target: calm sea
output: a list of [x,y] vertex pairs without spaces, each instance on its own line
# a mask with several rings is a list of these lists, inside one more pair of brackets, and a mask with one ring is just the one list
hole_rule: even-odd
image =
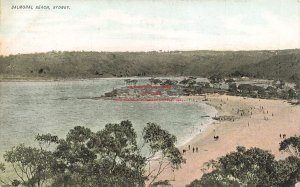
[[[212,107],[201,103],[195,104],[184,102],[126,102],[97,99],[81,99],[88,97],[98,97],[115,88],[125,86],[124,79],[112,78],[114,79],[104,79],[73,81],[41,82],[0,82],[0,154],[14,146],[23,143],[30,145],[34,144],[34,137],[39,133],[50,133],[58,135],[60,137],[64,137],[70,128],[78,125],[88,127],[95,131],[100,130],[108,123],[117,123],[123,120],[131,120],[138,134],[148,122],[154,122],[160,125],[171,133],[177,136],[178,141],[178,145],[185,143],[212,122],[211,118],[205,116],[214,116],[217,111]],[[142,84],[147,79],[141,79]]]

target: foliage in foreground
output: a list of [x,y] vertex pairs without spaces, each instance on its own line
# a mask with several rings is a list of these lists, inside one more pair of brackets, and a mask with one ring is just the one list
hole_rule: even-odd
[[280,147],[279,150],[282,151],[288,152],[289,154],[294,156],[300,158],[300,136],[296,137],[298,136],[292,136],[294,137],[290,137],[284,140],[280,143]]
[[[76,187],[90,187],[99,186],[103,187],[136,186],[145,186],[145,181],[149,179],[149,185],[153,184],[161,173],[168,168],[176,169],[182,164],[183,158],[177,148],[175,147],[176,137],[170,134],[153,123],[148,123],[144,129],[142,134],[143,140],[141,147],[137,142],[137,135],[132,126],[131,121],[123,121],[119,124],[107,124],[104,129],[97,132],[93,132],[88,128],[78,126],[70,130],[65,139],[58,139],[58,137],[50,134],[39,135],[35,138],[40,144],[40,148],[27,147],[23,144],[13,148],[4,155],[5,161],[11,164],[17,176],[15,180],[10,180],[10,186],[18,186],[39,187],[46,186],[45,184],[57,187],[61,186],[65,187],[69,186]],[[5,171],[4,165],[0,165],[0,169]],[[155,163],[155,168],[149,167]],[[149,155],[144,154],[149,151]]]
[[273,186],[284,187],[293,186],[300,181],[300,159],[299,154],[300,140],[300,136],[294,136],[281,141],[279,151],[286,151],[292,155],[283,160],[276,161],[273,155],[267,151],[257,148],[246,149],[245,147],[237,147],[236,151],[228,154],[216,160],[205,163],[210,172],[204,174],[200,180],[195,180],[186,187],[205,187],[207,186],[214,187],[233,186],[231,187],[248,186],[257,186],[266,187]]

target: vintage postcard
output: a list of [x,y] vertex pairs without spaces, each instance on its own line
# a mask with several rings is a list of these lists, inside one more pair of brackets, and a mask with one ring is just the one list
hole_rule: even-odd
[[180,187],[243,187],[247,186],[262,187],[281,187],[300,186],[300,2],[296,0],[0,0],[0,187],[143,187],[167,186]]

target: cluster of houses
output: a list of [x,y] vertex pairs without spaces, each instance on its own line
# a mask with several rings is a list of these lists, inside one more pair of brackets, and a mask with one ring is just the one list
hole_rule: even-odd
[[123,99],[121,98],[132,99],[157,99],[176,98],[181,95],[183,94],[183,92],[182,87],[178,86],[162,85],[157,86],[147,85],[144,85],[140,86],[131,86],[123,87],[118,89],[114,89],[112,92],[106,93],[105,94],[106,97],[111,97],[118,98]]
[[243,80],[231,79],[225,79],[220,80],[210,79],[206,81],[201,79],[200,81],[193,77],[188,78],[184,78],[182,81],[167,79],[161,79],[163,80],[153,78],[149,79],[150,84],[137,85],[138,80],[134,79],[135,80],[126,79],[125,82],[128,85],[114,90],[105,94],[105,98],[106,97],[117,99],[125,99],[152,100],[156,100],[177,98],[180,96],[199,95],[209,93],[214,93],[236,95],[247,97],[270,98],[295,99],[298,95],[295,89],[294,90],[294,85],[290,85],[282,81],[259,80],[241,79]]

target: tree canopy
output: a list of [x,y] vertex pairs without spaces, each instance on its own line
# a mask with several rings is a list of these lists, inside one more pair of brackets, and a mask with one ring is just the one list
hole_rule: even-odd
[[288,152],[290,154],[299,158],[300,158],[300,136],[294,136],[283,140],[280,144],[280,146],[279,150],[282,151]]
[[[212,160],[206,163],[206,168],[207,172],[202,176],[200,180],[195,180],[187,186],[190,187],[202,187],[211,186],[215,187],[230,186],[234,187],[247,186],[259,186],[264,187],[270,186],[285,187],[295,185],[300,179],[300,159],[292,155],[283,160],[276,161],[274,155],[267,151],[257,148],[246,149],[245,147],[237,147],[235,152],[232,152],[216,160]],[[284,140],[281,145],[280,149],[284,149],[290,140]]]
[[[61,186],[65,187],[69,186],[76,187],[92,187],[97,186],[101,187],[138,186],[145,186],[145,183],[148,179],[150,185],[157,181],[158,176],[169,167],[176,169],[184,162],[179,150],[175,147],[176,137],[170,134],[155,123],[148,123],[144,129],[142,135],[143,141],[140,146],[137,140],[137,135],[130,121],[122,121],[121,123],[111,124],[107,124],[104,129],[97,132],[93,132],[87,127],[77,126],[70,130],[65,138],[59,139],[56,135],[47,134],[37,135],[36,139],[40,144],[40,148],[27,147],[23,144],[13,148],[4,155],[5,160],[13,166],[17,179],[11,180],[10,185],[15,186],[22,185],[32,187],[40,187],[45,186],[45,184],[57,187]],[[147,165],[155,162],[159,168],[148,168]],[[0,169],[4,171],[4,165],[0,165]],[[149,151],[142,151],[143,147]]]

